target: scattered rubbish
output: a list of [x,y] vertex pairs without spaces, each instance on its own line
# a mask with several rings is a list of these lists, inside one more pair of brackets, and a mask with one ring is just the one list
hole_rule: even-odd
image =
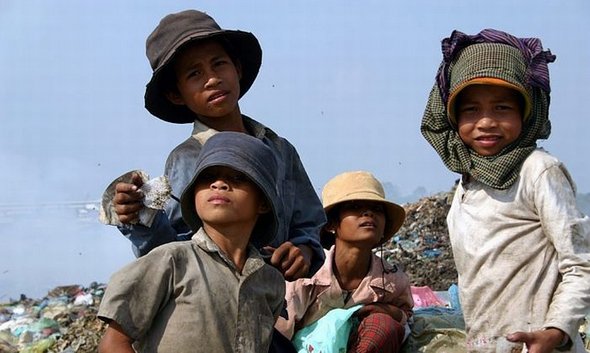
[[[427,286],[436,291],[446,291],[452,284],[457,283],[457,274],[452,254],[446,222],[446,217],[449,210],[454,190],[422,198],[414,203],[403,205],[406,212],[405,222],[396,235],[388,242],[383,245],[383,258],[389,262],[396,263],[402,266],[410,278],[413,285],[417,287]],[[378,254],[382,249],[377,249]]]
[[12,300],[8,303],[0,304],[0,352],[5,353],[93,353],[97,351],[98,343],[107,326],[95,317],[106,285],[93,283],[87,288],[77,285],[57,287],[49,292],[46,297],[40,300],[29,299],[24,294],[17,300]]
[[[423,198],[415,203],[404,205],[407,214],[405,222],[398,234],[376,251],[384,260],[401,265],[411,279],[413,297],[416,302],[411,333],[403,348],[402,353],[432,352],[463,353],[465,336],[464,323],[458,294],[457,277],[446,225],[446,219],[453,191]],[[0,305],[0,353],[94,353],[107,326],[96,317],[106,284],[92,283],[86,288],[79,285],[61,286],[48,292],[47,296],[39,300],[30,299],[23,295],[18,299]],[[590,315],[579,330],[590,353]]]

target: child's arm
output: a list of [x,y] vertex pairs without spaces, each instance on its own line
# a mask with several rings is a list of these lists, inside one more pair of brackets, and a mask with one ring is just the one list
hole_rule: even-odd
[[310,267],[308,272],[312,274],[316,272],[321,266],[325,257],[323,249],[319,241],[320,230],[326,221],[324,211],[318,196],[311,183],[298,154],[294,147],[291,144],[292,154],[290,163],[291,167],[293,189],[289,191],[292,193],[293,201],[291,216],[288,232],[288,240],[297,247],[306,246],[311,252]]
[[126,334],[125,333],[119,324],[114,321],[111,321],[108,326],[99,344],[98,349],[99,353],[136,353],[132,346],[133,339]]
[[555,330],[549,328],[556,328],[562,331],[572,339],[577,336],[579,324],[590,308],[590,219],[577,210],[574,185],[569,174],[563,165],[559,164],[547,168],[539,177],[535,183],[534,194],[534,201],[545,233],[557,254],[558,268],[562,278],[554,292],[544,326],[545,330],[540,332],[545,336]]
[[[193,232],[183,221],[179,203],[175,200],[170,200],[167,204],[164,211],[158,212],[150,228],[142,225],[135,225],[124,227],[118,229],[131,241],[134,254],[138,257],[143,256],[153,249],[163,244],[180,240],[188,240],[192,237]],[[193,164],[200,152],[201,146],[198,141],[191,137],[174,149],[167,158],[164,175],[165,174],[176,197],[180,197],[182,191],[192,178]]]

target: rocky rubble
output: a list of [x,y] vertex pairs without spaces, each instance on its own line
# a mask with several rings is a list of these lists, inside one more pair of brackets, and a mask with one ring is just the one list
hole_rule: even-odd
[[447,291],[452,284],[457,283],[457,275],[450,245],[448,232],[446,224],[446,216],[450,207],[454,190],[422,198],[417,202],[404,205],[406,216],[404,224],[393,239],[383,246],[383,257],[389,262],[400,264],[408,275],[414,286],[427,286],[436,291]]

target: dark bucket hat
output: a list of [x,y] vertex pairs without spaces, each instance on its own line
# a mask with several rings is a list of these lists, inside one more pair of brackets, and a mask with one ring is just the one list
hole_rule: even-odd
[[258,249],[269,244],[275,239],[278,231],[279,219],[283,212],[282,206],[276,190],[276,173],[278,169],[276,160],[270,148],[260,140],[244,133],[232,132],[219,132],[209,138],[203,146],[196,163],[196,170],[193,178],[184,190],[180,200],[183,219],[192,230],[196,231],[202,226],[202,222],[195,211],[194,191],[197,180],[202,171],[209,167],[216,166],[225,166],[243,173],[261,190],[272,210],[260,216],[255,226],[250,240]]
[[165,16],[146,40],[146,54],[153,70],[152,78],[147,85],[144,98],[146,109],[155,116],[165,121],[175,123],[192,123],[195,119],[194,113],[184,106],[171,103],[165,96],[165,88],[163,82],[163,74],[180,48],[190,42],[199,40],[220,39],[229,43],[241,66],[242,76],[240,82],[240,98],[246,93],[253,83],[260,69],[262,57],[262,50],[257,39],[252,33],[243,31],[221,29],[212,17],[202,12],[195,10],[188,10]]

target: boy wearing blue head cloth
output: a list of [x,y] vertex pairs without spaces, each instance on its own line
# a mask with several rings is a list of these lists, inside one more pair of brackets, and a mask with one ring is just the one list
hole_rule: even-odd
[[273,241],[277,234],[282,205],[276,192],[276,161],[270,148],[258,139],[242,133],[220,132],[206,142],[196,162],[196,172],[181,196],[181,208],[184,221],[196,232],[190,241],[168,243],[159,247],[120,270],[111,277],[97,316],[110,324],[100,344],[100,352],[157,352],[268,352],[274,323],[283,307],[285,291],[284,279],[279,271],[265,262],[257,249]]

